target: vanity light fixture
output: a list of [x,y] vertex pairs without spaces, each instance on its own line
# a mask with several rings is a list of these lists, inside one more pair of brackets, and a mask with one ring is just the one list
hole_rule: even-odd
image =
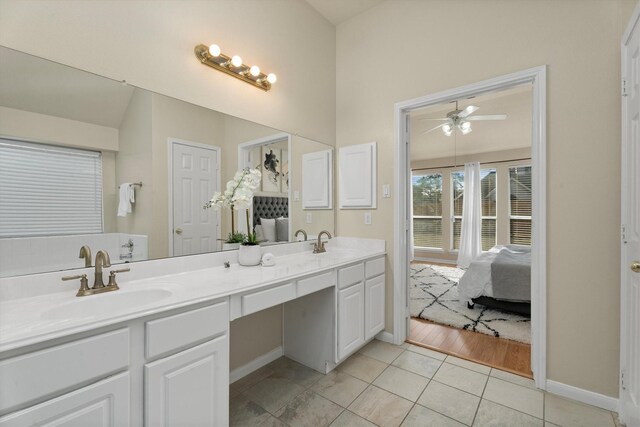
[[260,68],[256,65],[250,66],[243,64],[242,58],[237,55],[231,57],[222,53],[220,47],[215,44],[208,46],[200,44],[194,48],[194,52],[199,61],[203,64],[223,72],[255,86],[265,91],[270,90],[272,85],[277,81],[276,75],[272,73],[266,74],[261,72]]

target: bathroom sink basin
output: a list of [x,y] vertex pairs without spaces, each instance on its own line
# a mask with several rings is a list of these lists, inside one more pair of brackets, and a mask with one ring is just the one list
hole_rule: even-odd
[[46,319],[56,319],[54,320],[94,317],[104,314],[114,314],[118,312],[147,306],[167,298],[173,295],[171,291],[163,289],[150,289],[148,290],[140,290],[126,291],[120,290],[107,293],[81,297],[77,297],[71,301],[50,309],[42,313],[42,317]]

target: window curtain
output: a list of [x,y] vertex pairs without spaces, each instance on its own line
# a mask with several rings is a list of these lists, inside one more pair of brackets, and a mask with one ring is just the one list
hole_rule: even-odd
[[457,262],[458,268],[467,268],[473,259],[480,255],[482,248],[481,236],[482,222],[481,189],[480,164],[479,162],[465,164],[464,177],[464,194],[461,227],[460,247]]

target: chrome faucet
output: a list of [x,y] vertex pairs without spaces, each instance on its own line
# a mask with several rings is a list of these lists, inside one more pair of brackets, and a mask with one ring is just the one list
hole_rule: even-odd
[[80,259],[84,258],[85,260],[85,268],[91,267],[92,256],[90,247],[86,245],[85,245],[80,248],[79,257]]
[[302,233],[304,237],[304,241],[307,241],[307,236],[308,238],[306,231],[302,229],[298,229],[294,234],[294,237],[297,239],[299,233]]
[[324,242],[321,239],[322,235],[326,235],[330,240],[332,237],[331,235],[328,231],[324,230],[319,233],[317,237],[317,241],[314,245],[314,248],[313,253],[315,254],[327,252],[324,246]]
[[94,285],[92,289],[104,288],[102,273],[102,267],[111,267],[110,258],[108,252],[101,250],[96,254],[95,263],[95,278]]

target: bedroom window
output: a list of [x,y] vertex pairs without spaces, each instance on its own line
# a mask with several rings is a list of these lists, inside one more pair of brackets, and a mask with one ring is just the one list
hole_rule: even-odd
[[103,232],[102,207],[102,160],[99,152],[11,140],[0,138],[0,237],[23,237],[99,233]]
[[509,181],[510,185],[509,189],[510,199],[510,243],[515,244],[531,245],[531,239],[532,194],[531,166],[518,166],[509,168]]
[[[487,251],[496,244],[497,217],[496,206],[496,169],[482,169],[480,173],[481,179],[482,226],[481,236],[482,238],[482,250]],[[464,191],[464,171],[458,171],[451,174],[452,188],[452,196],[453,218],[452,216],[453,229],[452,238],[453,236],[452,249],[459,250],[463,207]]]
[[413,211],[413,235],[415,247],[434,248],[441,249],[443,245],[442,236],[442,182],[443,184],[442,174],[438,173],[415,175],[412,177]]

